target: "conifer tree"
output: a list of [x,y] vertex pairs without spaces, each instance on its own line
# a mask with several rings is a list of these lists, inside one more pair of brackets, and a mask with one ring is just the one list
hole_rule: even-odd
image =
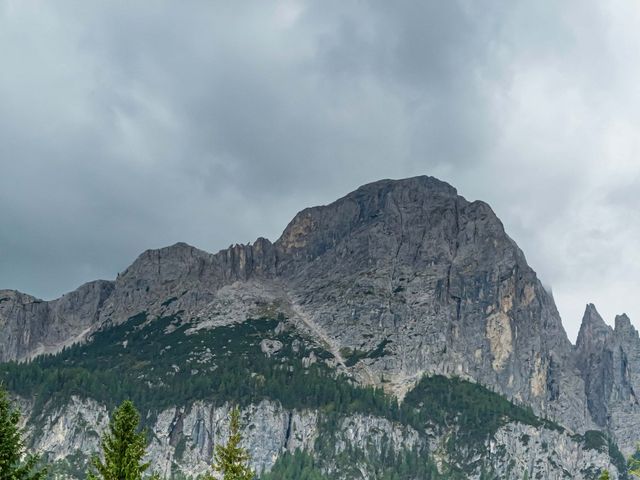
[[599,480],[610,480],[610,475],[608,471],[609,470],[603,470],[599,478]]
[[636,450],[633,455],[629,458],[628,463],[628,473],[632,475],[637,478],[640,478],[640,443],[636,445]]
[[25,447],[22,438],[22,433],[19,427],[20,415],[20,411],[12,406],[7,393],[2,385],[0,385],[0,479],[21,480],[39,480],[45,477],[46,473],[46,469],[42,468],[38,468],[39,458],[34,455],[25,455]]
[[[145,455],[146,445],[145,433],[138,430],[140,415],[131,401],[127,400],[118,407],[111,418],[108,429],[102,437],[103,460],[96,456],[92,460],[92,465],[97,473],[89,472],[87,477],[91,480],[141,480],[145,471],[149,468],[150,463],[142,463],[142,459]],[[154,473],[151,478],[159,478]]]
[[228,441],[226,445],[216,445],[214,455],[213,471],[222,474],[222,480],[252,480],[254,477],[254,473],[248,465],[249,456],[247,451],[240,446],[242,438],[240,433],[239,408],[232,408],[230,415],[230,431]]

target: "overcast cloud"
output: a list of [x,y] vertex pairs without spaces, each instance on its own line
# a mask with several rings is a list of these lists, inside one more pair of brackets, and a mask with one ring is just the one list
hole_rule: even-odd
[[264,235],[274,241],[295,213],[306,206],[327,203],[371,180],[429,174],[450,182],[468,199],[490,202],[545,284],[552,288],[570,338],[575,338],[585,304],[593,301],[610,324],[616,313],[626,312],[640,326],[640,300],[637,287],[640,274],[640,4],[626,0],[450,1],[220,2],[44,1],[0,0],[0,288],[14,288],[49,299],[95,278],[115,278],[142,250],[184,241],[211,252]]

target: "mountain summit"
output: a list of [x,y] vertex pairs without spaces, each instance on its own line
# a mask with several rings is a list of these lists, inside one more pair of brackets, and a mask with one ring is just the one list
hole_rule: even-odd
[[[298,213],[275,242],[261,238],[252,244],[232,246],[213,255],[183,243],[145,252],[113,282],[93,282],[48,303],[14,291],[0,291],[0,361],[27,360],[43,353],[54,353],[78,341],[87,348],[108,332],[128,328],[132,318],[144,314],[145,322],[139,328],[160,328],[161,319],[172,318],[172,324],[161,325],[167,335],[184,327],[189,332],[214,332],[246,325],[249,319],[278,319],[278,331],[295,331],[298,344],[315,345],[303,365],[321,363],[359,387],[376,387],[401,401],[412,402],[424,376],[456,377],[484,387],[575,434],[601,429],[627,453],[634,447],[640,422],[640,408],[634,392],[640,391],[640,341],[627,316],[617,318],[615,331],[606,325],[592,305],[588,305],[576,347],[567,339],[555,303],[487,203],[463,199],[453,187],[432,177],[423,176],[401,180],[384,180],[369,184],[326,206],[309,208]],[[270,359],[286,348],[282,339],[264,337],[259,347]],[[174,404],[173,422],[181,422],[183,432],[189,406]],[[400,442],[410,434],[383,427]],[[74,408],[104,408],[99,405],[88,407],[80,395]],[[309,439],[301,435],[297,447],[308,447]],[[290,416],[288,422],[311,421]],[[173,450],[181,440],[175,436]]]

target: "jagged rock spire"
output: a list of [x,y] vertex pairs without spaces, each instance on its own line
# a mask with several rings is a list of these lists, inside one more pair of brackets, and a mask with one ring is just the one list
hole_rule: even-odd
[[576,344],[579,349],[588,349],[593,345],[597,343],[602,344],[613,331],[610,326],[606,324],[593,303],[590,303],[586,306]]

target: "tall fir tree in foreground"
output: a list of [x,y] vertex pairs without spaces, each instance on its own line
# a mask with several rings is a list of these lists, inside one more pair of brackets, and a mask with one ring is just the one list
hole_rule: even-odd
[[[216,445],[214,455],[213,470],[221,474],[223,480],[250,480],[254,479],[255,475],[248,465],[249,455],[247,451],[240,446],[242,438],[240,432],[239,408],[232,408],[230,415],[230,431],[228,441],[226,445]],[[211,475],[207,475],[209,480],[213,478]]]
[[[111,418],[107,432],[102,437],[103,460],[97,456],[92,459],[92,465],[96,471],[87,473],[89,480],[141,480],[149,467],[150,463],[143,463],[142,459],[146,452],[146,442],[145,433],[139,430],[140,415],[131,401],[127,400],[118,407]],[[157,479],[159,475],[153,474],[151,479]]]
[[22,433],[19,427],[20,415],[19,410],[13,407],[3,386],[0,384],[0,480],[42,480],[46,475],[46,469],[38,467],[39,459],[36,455],[26,455],[25,447],[22,438]]

